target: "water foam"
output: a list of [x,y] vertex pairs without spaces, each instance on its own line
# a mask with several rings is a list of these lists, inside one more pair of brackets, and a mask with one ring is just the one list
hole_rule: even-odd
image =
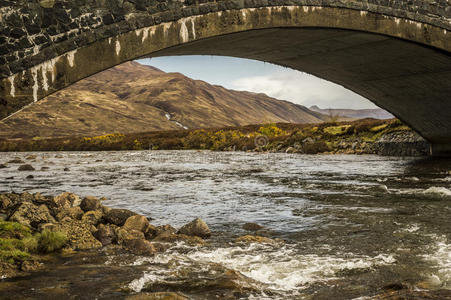
[[438,196],[442,198],[446,198],[451,197],[451,190],[448,189],[444,187],[435,187],[433,186],[423,191],[424,194],[434,196]]
[[441,283],[441,287],[447,289],[451,289],[451,244],[447,240],[446,236],[435,236],[436,240],[436,244],[432,246],[434,249],[433,253],[424,256],[425,259],[435,264],[438,270],[436,274],[432,274],[431,277],[438,277]]
[[327,281],[338,277],[337,273],[344,270],[371,268],[378,265],[394,264],[395,260],[392,255],[381,254],[375,257],[363,256],[357,256],[350,254],[339,256],[321,256],[314,254],[301,254],[291,245],[285,245],[279,248],[269,245],[251,244],[247,246],[235,246],[212,249],[199,249],[183,253],[176,251],[171,251],[149,258],[141,258],[134,263],[138,264],[147,263],[162,265],[166,265],[165,270],[151,267],[143,276],[131,282],[128,287],[138,293],[147,283],[164,281],[166,276],[173,274],[173,270],[167,270],[175,266],[170,261],[176,261],[179,266],[185,267],[191,264],[208,268],[210,264],[219,264],[227,268],[235,270],[246,276],[263,284],[273,290],[284,292],[294,292],[315,282],[322,281]]

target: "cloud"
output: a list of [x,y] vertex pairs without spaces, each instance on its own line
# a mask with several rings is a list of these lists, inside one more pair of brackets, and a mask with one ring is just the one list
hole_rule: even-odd
[[237,90],[243,90],[260,93],[264,93],[270,96],[278,99],[291,101],[308,107],[312,105],[317,105],[322,108],[352,108],[356,109],[367,108],[375,108],[376,106],[368,100],[353,92],[339,85],[324,80],[308,74],[289,69],[285,69],[270,74],[258,76],[244,77],[234,80],[230,83],[230,87]]

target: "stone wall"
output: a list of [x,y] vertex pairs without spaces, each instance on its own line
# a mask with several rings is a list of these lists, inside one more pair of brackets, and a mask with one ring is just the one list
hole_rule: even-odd
[[5,78],[73,50],[119,34],[165,22],[174,21],[184,17],[234,9],[274,6],[288,6],[297,5],[301,6],[334,7],[347,8],[401,18],[450,30],[451,9],[447,0],[425,1],[414,0],[406,1],[373,0],[363,1],[317,0],[234,0],[228,1],[182,0],[83,0],[65,1],[55,0],[27,1],[23,0],[15,1],[2,0],[0,5],[0,79]]

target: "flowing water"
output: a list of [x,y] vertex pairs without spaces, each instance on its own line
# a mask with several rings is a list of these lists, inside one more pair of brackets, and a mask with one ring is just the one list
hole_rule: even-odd
[[[220,287],[211,283],[224,268],[235,270],[246,277],[247,292],[232,297],[246,299],[364,299],[377,293],[382,287],[400,283],[427,289],[451,289],[451,160],[408,159],[362,155],[305,155],[194,151],[128,151],[124,152],[96,152],[32,153],[38,157],[31,163],[37,171],[21,172],[13,167],[0,170],[0,192],[38,192],[54,195],[65,191],[108,198],[104,205],[129,209],[153,218],[153,225],[169,224],[178,227],[197,217],[204,219],[214,233],[206,247],[193,247],[178,243],[164,253],[151,257],[119,257],[106,253],[100,258],[65,258],[53,270],[6,282],[17,295],[30,295],[58,287],[80,297],[96,292],[99,298],[122,297],[124,293],[161,290],[182,291],[196,299],[209,299],[221,292]],[[234,238],[248,233],[241,226],[247,222],[255,222],[265,227],[259,234],[284,240],[284,244],[236,244]],[[9,153],[0,157],[5,162],[17,156],[23,159],[31,153]],[[31,173],[35,178],[25,179]]]

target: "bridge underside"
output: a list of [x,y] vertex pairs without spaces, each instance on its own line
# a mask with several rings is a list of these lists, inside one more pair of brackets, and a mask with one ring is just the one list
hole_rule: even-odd
[[272,29],[254,30],[220,36],[196,41],[173,47],[151,54],[151,57],[175,55],[219,55],[246,58],[269,62],[306,72],[341,85],[367,98],[379,106],[392,113],[408,124],[432,143],[435,154],[449,155],[451,151],[451,56],[446,52],[398,39],[380,35],[348,30],[317,28],[274,28]]

